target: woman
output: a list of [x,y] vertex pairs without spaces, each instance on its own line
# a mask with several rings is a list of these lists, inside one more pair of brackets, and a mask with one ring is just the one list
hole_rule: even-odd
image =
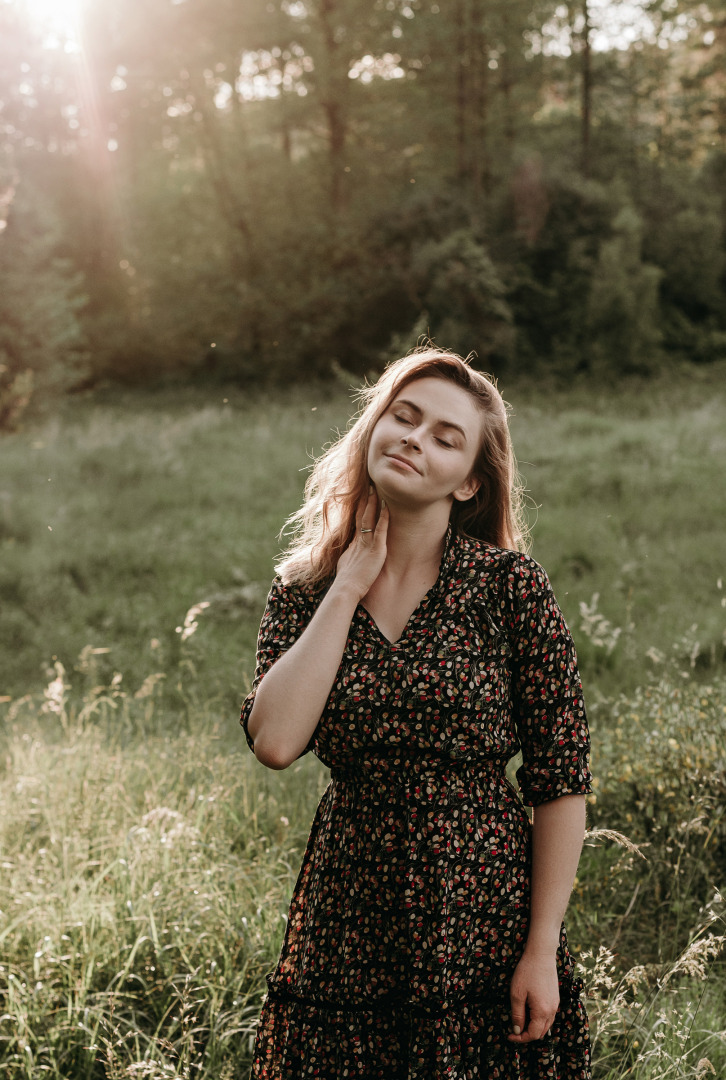
[[[280,563],[260,629],[256,674],[241,716],[250,746],[263,765],[282,770],[310,749],[331,769],[331,781],[318,807],[292,901],[284,944],[260,1018],[252,1076],[269,1080],[362,1078],[366,1080],[586,1080],[590,1075],[587,1021],[562,924],[583,840],[589,741],[574,648],[543,569],[519,549],[519,495],[504,403],[493,385],[455,354],[427,348],[394,363],[363,396],[365,407],[348,432],[318,461],[309,479],[296,542]],[[505,765],[521,748],[518,795],[505,776]],[[531,825],[524,806],[536,807]]]

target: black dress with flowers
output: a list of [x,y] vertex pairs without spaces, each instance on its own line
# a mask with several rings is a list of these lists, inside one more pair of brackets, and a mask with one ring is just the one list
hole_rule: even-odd
[[[363,606],[357,607],[334,685],[309,747],[331,770],[331,780],[317,810],[291,904],[284,945],[260,1016],[252,1074],[254,1080],[550,1080],[587,1080],[590,1076],[588,1023],[563,928],[558,956],[561,1003],[553,1028],[543,1040],[521,1047],[509,1043],[509,983],[527,936],[530,881],[530,823],[524,807],[590,789],[588,730],[572,641],[543,569],[530,557],[448,533],[438,581],[419,604],[398,642],[388,642]],[[302,634],[326,590],[287,586],[275,578],[260,629],[255,683],[241,711],[244,730],[258,684],[271,665]],[[521,748],[519,795],[507,780],[504,767]]]

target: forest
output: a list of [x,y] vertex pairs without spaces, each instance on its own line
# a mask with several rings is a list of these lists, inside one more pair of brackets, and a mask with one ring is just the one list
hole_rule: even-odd
[[61,394],[108,384],[227,383],[246,386],[373,372],[427,335],[501,376],[550,373],[559,378],[647,375],[675,361],[706,365],[726,356],[724,220],[726,213],[726,7],[722,1],[643,0],[639,2],[490,0],[34,0],[1,0],[0,16],[0,424],[10,429],[31,400],[46,404]]

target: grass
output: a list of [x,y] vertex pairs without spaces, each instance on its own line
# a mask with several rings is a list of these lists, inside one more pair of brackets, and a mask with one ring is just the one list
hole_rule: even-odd
[[[269,584],[280,525],[298,505],[309,459],[347,419],[351,402],[344,391],[312,388],[270,401],[234,395],[165,394],[72,402],[63,416],[2,440],[3,477],[0,489],[0,650],[11,659],[0,672],[0,694],[17,695],[43,683],[49,658],[58,657],[70,671],[84,645],[107,648],[107,671],[118,670],[138,685],[154,667],[167,673],[170,694],[176,689],[180,666],[194,660],[198,693],[233,711],[250,675],[256,628]],[[566,615],[577,635],[581,606],[599,594],[598,613],[622,631],[612,651],[581,633],[577,641],[591,697],[616,685],[634,687],[654,664],[649,656],[667,653],[696,623],[700,665],[711,671],[723,665],[722,515],[718,497],[726,438],[726,394],[716,371],[709,382],[636,386],[590,398],[582,388],[568,393],[524,385],[517,396],[512,432],[534,510],[534,554],[547,567]],[[184,653],[177,630],[191,606],[209,599],[192,646]]]
[[[43,701],[26,699],[11,711],[5,736],[6,761],[0,799],[2,874],[0,889],[0,1076],[73,1078],[144,1075],[236,1077],[249,1062],[250,1038],[261,1001],[264,974],[273,964],[281,943],[286,911],[314,806],[322,791],[322,769],[305,758],[281,778],[258,768],[251,754],[231,754],[224,748],[218,716],[200,716],[196,732],[143,733],[149,714],[149,702],[108,688],[87,696],[85,709],[71,706],[60,672]],[[153,1061],[157,1072],[134,1073],[132,1064]]]
[[[209,1080],[244,1077],[266,973],[276,958],[306,835],[327,774],[308,757],[282,775],[262,770],[245,748],[235,718],[253,666],[254,642],[282,520],[298,505],[307,459],[347,419],[348,397],[336,389],[312,387],[274,401],[175,392],[72,401],[64,414],[2,440],[0,559],[0,907],[0,1077],[64,1080],[200,1077]],[[596,1080],[656,1080],[726,1075],[726,973],[715,951],[723,933],[726,850],[726,685],[723,668],[723,556],[720,464],[726,435],[726,399],[718,370],[701,380],[624,385],[611,392],[524,385],[516,395],[513,436],[537,516],[533,552],[546,566],[576,637],[592,708],[596,789],[590,800],[591,833],[568,914],[569,933],[587,971],[597,1051]],[[647,859],[617,841],[625,832]]]
[[[263,770],[241,746],[229,752],[223,716],[202,708],[187,729],[168,730],[157,683],[142,697],[89,679],[85,692],[71,689],[60,666],[45,691],[5,706],[0,812],[0,1077],[64,1080],[131,1080],[136,1077],[221,1080],[245,1076],[266,973],[273,966],[282,940],[286,911],[312,815],[327,778],[324,770],[308,756],[282,775]],[[702,830],[692,830],[691,862],[699,860],[699,878],[691,875],[680,922],[671,933],[681,952],[659,959],[656,923],[668,917],[667,888],[680,885],[678,860],[669,853],[673,838],[664,827],[643,842],[648,863],[612,842],[614,833],[592,831],[568,917],[572,941],[587,941],[592,955],[583,954],[597,1053],[596,1080],[696,1078],[707,1059],[718,1077],[726,1068],[726,973],[716,957],[724,936],[724,903],[712,888],[722,865],[723,829],[707,853]],[[636,730],[628,748],[626,734],[603,744],[600,754],[603,792],[592,806],[594,827],[608,827],[608,812],[618,818],[614,777],[624,754],[637,755],[640,732]],[[695,775],[688,791],[664,758],[653,771],[656,785],[662,775],[682,802],[670,813],[699,821],[713,791]],[[712,709],[702,724],[701,745],[715,726],[723,734],[726,684],[711,688]],[[669,696],[664,688],[646,709],[654,720]],[[709,761],[723,777],[723,739]],[[634,886],[650,899],[646,907],[629,904]],[[665,811],[653,820],[667,826]],[[661,890],[661,911],[652,898]],[[695,683],[690,697],[704,693]]]

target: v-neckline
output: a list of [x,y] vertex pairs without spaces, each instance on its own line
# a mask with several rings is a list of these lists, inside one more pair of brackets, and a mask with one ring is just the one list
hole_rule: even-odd
[[390,639],[379,626],[374,617],[362,601],[358,603],[358,608],[364,613],[367,619],[382,640],[391,648],[395,647],[401,643],[406,635],[410,625],[414,617],[425,603],[438,582],[439,578],[424,595],[411,613],[398,638],[394,640]]
[[438,587],[443,575],[444,567],[448,560],[454,540],[453,530],[450,523],[444,538],[444,544],[437,577],[435,581],[421,598],[409,616],[399,636],[394,640],[390,639],[382,630],[371,613],[361,600],[357,608],[363,611],[369,622],[383,641],[392,648],[400,644],[407,635],[411,622],[425,603]]

